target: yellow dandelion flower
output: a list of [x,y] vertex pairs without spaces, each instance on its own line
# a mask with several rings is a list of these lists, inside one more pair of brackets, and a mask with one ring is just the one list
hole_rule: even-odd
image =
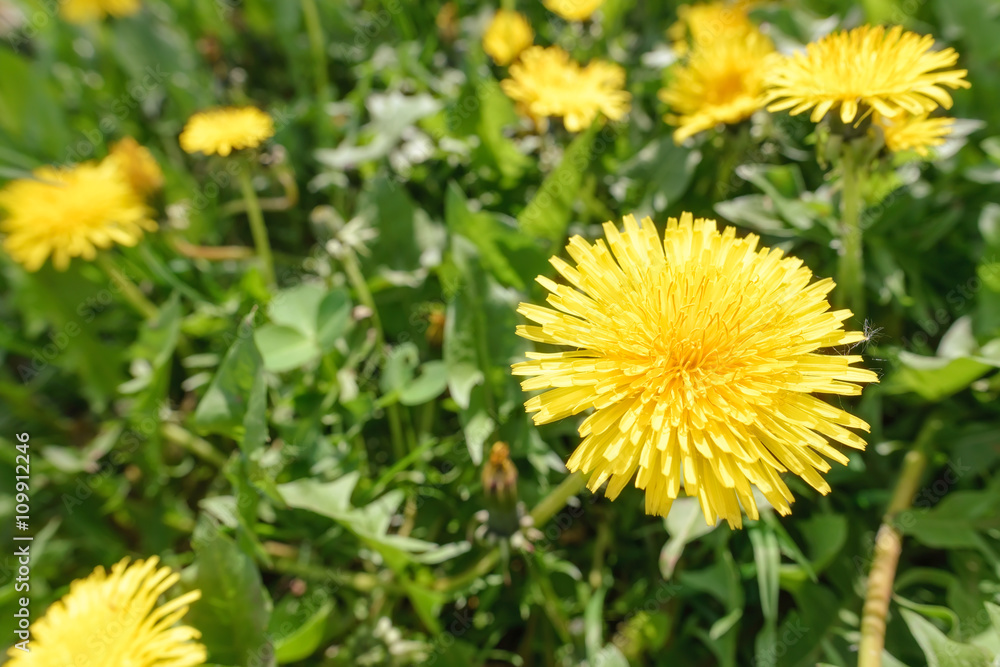
[[505,66],[512,62],[523,51],[533,44],[534,35],[531,27],[526,17],[518,12],[502,9],[496,12],[490,24],[484,32],[482,42],[484,51],[495,61],[497,65]]
[[504,92],[519,104],[521,110],[536,121],[551,116],[562,117],[565,127],[575,133],[590,126],[599,112],[613,120],[621,119],[630,109],[631,95],[624,90],[625,70],[618,65],[602,61],[593,61],[584,67],[571,60],[569,54],[559,47],[542,48],[534,45],[523,52],[519,61],[510,66],[509,77],[500,83]]
[[669,219],[662,241],[649,217],[638,224],[633,216],[625,216],[623,234],[610,222],[604,225],[607,239],[592,244],[577,235],[566,248],[576,267],[555,256],[550,261],[568,285],[539,276],[552,308],[523,303],[517,311],[536,324],[518,327],[518,335],[536,342],[570,346],[572,351],[527,354],[530,360],[513,365],[514,375],[533,377],[522,382],[524,391],[547,390],[525,402],[538,425],[594,409],[578,427],[582,440],[567,462],[568,469],[591,475],[588,485],[593,491],[609,479],[606,495],[614,500],[632,478],[645,493],[647,514],[666,515],[682,488],[688,496],[697,497],[709,524],[721,516],[733,526],[742,526],[740,506],[753,519],[759,515],[751,488],[754,484],[780,513],[788,514],[793,497],[779,474],[791,471],[823,494],[831,489],[821,474],[831,467],[822,456],[846,464],[848,459],[828,439],[862,450],[866,442],[847,428],[869,429],[862,420],[819,399],[814,393],[857,395],[861,383],[878,381],[874,372],[850,366],[862,360],[858,355],[819,353],[821,349],[861,342],[863,334],[842,329],[849,310],[831,311],[826,296],[835,285],[830,278],[811,283],[811,271],[778,249],[757,248],[758,236],[736,239],[734,227],[718,233],[715,221],[684,215]]
[[929,118],[927,114],[916,116],[905,114],[889,119],[883,117],[879,114],[873,114],[873,124],[882,129],[886,147],[893,152],[912,150],[921,156],[926,157],[930,154],[928,148],[942,145],[947,137],[951,133],[954,122],[953,118],[943,117]]
[[163,174],[157,162],[148,149],[142,146],[133,137],[126,137],[112,146],[107,159],[115,162],[118,167],[137,193],[145,197],[161,188],[164,180]]
[[692,5],[682,5],[677,9],[678,19],[667,31],[668,38],[672,41],[675,53],[681,58],[689,52],[689,42],[695,46],[707,46],[719,41],[740,39],[745,35],[758,29],[749,19],[748,12],[753,2],[745,0],[731,3],[723,2],[714,2]]
[[566,20],[573,21],[582,21],[590,18],[595,11],[604,3],[604,0],[542,0],[545,7],[554,13]]
[[103,19],[107,16],[122,17],[135,14],[140,10],[141,4],[139,0],[62,0],[60,6],[60,14],[66,21],[79,24],[83,24]]
[[116,161],[107,159],[99,163],[89,162],[66,168],[42,167],[33,172],[34,178],[13,181],[0,190],[0,208],[7,213],[0,223],[0,229],[6,236],[3,242],[4,250],[29,271],[37,271],[51,254],[56,270],[66,270],[72,257],[96,258],[96,248],[107,248],[116,243],[127,246],[135,246],[145,231],[154,231],[157,227],[141,197],[121,172]]
[[660,99],[670,107],[671,113],[666,116],[667,121],[678,126],[673,137],[678,144],[693,135],[721,124],[732,124],[749,117],[763,106],[765,62],[774,50],[772,42],[755,28],[738,39],[721,40],[695,48],[688,63],[674,67],[672,80],[659,94]]
[[257,147],[274,135],[275,130],[273,120],[269,114],[255,107],[226,107],[211,109],[194,114],[188,121],[179,137],[181,148],[189,153],[199,152],[227,156],[234,150]]
[[812,109],[811,120],[817,122],[838,105],[842,123],[852,123],[865,105],[888,118],[904,112],[917,115],[931,112],[939,106],[950,108],[953,100],[946,89],[967,88],[971,85],[964,78],[968,72],[963,69],[949,69],[958,61],[958,54],[951,48],[931,52],[934,41],[930,35],[921,36],[896,26],[890,29],[865,25],[852,30],[834,33],[808,45],[805,52],[779,59],[770,67],[766,78],[768,111],[790,110],[792,116]]
[[81,664],[103,667],[192,667],[204,664],[207,657],[205,647],[195,641],[201,634],[192,627],[174,625],[187,613],[190,603],[200,598],[200,591],[191,591],[157,607],[157,599],[178,581],[179,575],[167,567],[157,568],[158,559],[153,557],[128,564],[127,558],[114,565],[109,575],[100,566],[88,577],[72,583],[68,594],[51,606],[43,617],[31,625],[31,651],[26,653],[14,647],[8,649],[8,667],[62,667]]

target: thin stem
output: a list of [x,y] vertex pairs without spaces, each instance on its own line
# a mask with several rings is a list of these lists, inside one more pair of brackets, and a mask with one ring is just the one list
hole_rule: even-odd
[[865,282],[863,256],[862,230],[860,224],[860,216],[862,203],[860,190],[862,165],[858,164],[856,150],[849,141],[844,140],[841,158],[842,185],[841,202],[841,226],[840,231],[842,250],[838,270],[839,297],[842,304],[851,309],[857,321],[863,321],[866,314],[864,287]]
[[[545,523],[564,507],[570,498],[585,487],[585,479],[581,473],[573,473],[560,484],[531,511],[530,515],[534,522],[535,527],[539,527]],[[464,572],[449,578],[439,579],[434,586],[435,590],[448,591],[458,589],[493,570],[499,560],[500,552],[499,547],[495,547],[480,558],[474,565]]]
[[275,274],[272,253],[262,213],[257,196],[254,190],[249,169],[244,167],[239,173],[239,177],[242,195],[245,203],[252,234],[259,258],[263,266],[263,277],[268,287],[275,286]]
[[165,439],[178,445],[205,461],[221,467],[226,463],[227,459],[225,455],[220,452],[209,442],[191,433],[178,424],[171,422],[163,422],[160,429],[162,435]]
[[327,62],[324,37],[319,14],[315,0],[302,0],[303,15],[310,45],[311,57],[314,70],[314,82],[316,89],[319,114],[317,125],[322,145],[326,143],[322,141],[328,133],[327,107],[331,99],[330,87],[327,69]]
[[[383,326],[373,297],[362,272],[353,249],[347,247],[343,253],[342,261],[347,279],[357,294],[360,301],[370,310],[373,325],[376,332],[376,343],[375,354],[381,366],[386,362],[385,351],[386,340]],[[406,440],[404,436],[398,403],[393,402],[385,406],[389,422],[393,452],[397,460],[406,455],[407,449]],[[415,438],[411,438],[410,442],[415,442]]]
[[157,307],[147,299],[139,288],[115,263],[107,253],[98,253],[96,257],[96,263],[120,289],[123,297],[136,311],[148,319],[155,319],[159,312]]
[[357,294],[359,299],[371,312],[371,317],[376,333],[376,354],[380,356],[385,345],[385,338],[383,326],[371,292],[363,275],[353,249],[347,247],[343,254],[342,261],[346,276]]
[[858,667],[881,667],[884,646],[887,617],[895,575],[902,548],[902,533],[897,524],[897,515],[909,509],[917,492],[928,462],[928,450],[935,436],[944,424],[938,416],[932,415],[924,424],[913,449],[906,454],[902,470],[876,538],[871,569],[869,573],[861,623]]
[[575,472],[566,478],[529,513],[536,526],[544,524],[563,508],[570,498],[578,494],[586,486],[586,478],[579,472]]

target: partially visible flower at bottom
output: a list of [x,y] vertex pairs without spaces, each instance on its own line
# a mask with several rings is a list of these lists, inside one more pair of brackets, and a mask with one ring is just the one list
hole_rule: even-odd
[[482,42],[484,50],[498,65],[505,66],[518,57],[524,50],[532,45],[534,36],[531,26],[526,17],[518,12],[502,9],[497,11],[483,35]]
[[593,61],[584,67],[572,60],[567,52],[556,46],[546,48],[533,46],[523,52],[519,61],[511,65],[508,78],[500,83],[505,93],[518,103],[519,109],[537,122],[549,116],[562,117],[566,130],[577,132],[588,128],[600,113],[612,120],[620,120],[630,110],[631,96],[624,88],[625,72],[621,66],[603,61]]
[[44,616],[31,625],[31,651],[26,653],[15,647],[8,649],[9,667],[64,667],[68,665],[86,664],[103,667],[193,667],[205,664],[206,648],[196,641],[201,636],[197,629],[176,623],[189,611],[189,605],[200,597],[200,591],[190,591],[157,607],[157,600],[179,580],[179,575],[167,567],[157,568],[158,558],[152,557],[129,564],[127,558],[114,565],[109,574],[99,566],[89,577],[72,582],[68,594],[51,606]]
[[103,19],[107,16],[123,17],[137,13],[141,7],[140,0],[61,0],[60,7],[60,14],[65,20],[73,23],[82,24]]
[[144,197],[160,189],[163,185],[164,177],[159,165],[148,149],[141,145],[133,137],[126,137],[112,145],[107,159],[113,161],[138,194]]
[[831,489],[821,474],[831,468],[825,457],[846,465],[848,458],[827,440],[863,450],[866,442],[847,428],[868,429],[867,423],[812,394],[860,395],[860,383],[877,382],[875,372],[851,366],[863,360],[860,355],[819,353],[821,349],[859,343],[865,335],[842,329],[850,310],[832,311],[825,297],[835,287],[831,278],[813,282],[810,270],[778,249],[757,248],[758,236],[737,239],[732,226],[719,233],[714,220],[698,219],[688,213],[669,219],[662,240],[650,219],[625,218],[623,233],[611,222],[604,224],[607,239],[592,244],[577,235],[566,248],[576,267],[555,256],[550,261],[569,285],[540,276],[537,281],[549,292],[549,308],[523,303],[517,311],[535,324],[518,327],[518,335],[533,341],[573,348],[562,352],[528,352],[528,361],[513,364],[514,375],[532,376],[522,382],[524,391],[547,390],[525,402],[537,425],[593,410],[578,427],[582,440],[567,462],[568,469],[591,474],[588,485],[593,491],[608,481],[607,496],[614,500],[631,480],[646,493],[646,513],[666,516],[681,491],[699,500],[708,524],[721,517],[732,526],[742,526],[741,507],[754,520],[759,515],[751,484],[782,514],[789,514],[793,496],[780,475],[791,471],[824,495]]
[[145,231],[154,231],[157,227],[141,196],[122,172],[116,160],[106,159],[100,163],[88,162],[70,167],[42,167],[33,171],[33,179],[21,179],[10,182],[0,192],[0,208],[5,214],[0,223],[0,232],[4,232],[3,249],[29,271],[37,271],[50,255],[56,270],[65,270],[74,256],[93,261],[99,248],[107,248],[116,243],[127,246],[135,246]]
[[912,150],[922,157],[929,157],[929,148],[942,145],[950,133],[955,122],[953,118],[945,117],[929,118],[927,113],[916,116],[904,113],[892,118],[886,118],[877,113],[873,113],[873,124],[882,130],[886,147],[893,152]]

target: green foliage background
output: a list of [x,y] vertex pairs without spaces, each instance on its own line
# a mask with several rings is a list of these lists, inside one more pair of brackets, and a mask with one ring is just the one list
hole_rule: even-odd
[[[896,519],[905,536],[888,622],[885,665],[991,665],[1000,655],[1000,209],[1000,13],[992,0],[869,0],[861,5],[819,0],[765,4],[752,14],[788,46],[864,21],[899,23],[957,48],[973,88],[956,93],[957,136],[929,163],[900,159],[870,186],[864,220],[869,312],[866,362],[883,380],[846,406],[873,424],[869,448],[827,475],[834,492],[823,498],[794,479],[793,516],[765,515],[742,531],[706,527],[695,502],[678,501],[667,521],[644,515],[642,493],[628,488],[615,503],[586,492],[541,529],[532,551],[496,550],[473,537],[484,502],[479,464],[493,440],[510,442],[521,500],[531,509],[566,477],[562,463],[578,442],[573,419],[536,429],[508,368],[529,346],[514,335],[517,302],[542,298],[534,279],[571,234],[599,236],[599,224],[632,212],[659,220],[686,211],[725,220],[801,257],[821,277],[836,274],[837,182],[815,159],[810,122],[781,114],[675,146],[657,98],[676,4],[607,0],[597,24],[569,26],[532,0],[518,3],[536,28],[536,43],[564,45],[579,59],[607,57],[625,65],[634,108],[626,119],[571,137],[557,124],[539,137],[497,86],[504,74],[482,52],[478,39],[493,6],[462,1],[453,23],[435,22],[443,3],[400,0],[320,3],[310,23],[311,1],[147,0],[140,15],[85,27],[64,24],[45,1],[17,0],[29,23],[8,33],[0,53],[0,176],[15,178],[39,165],[103,157],[112,141],[130,134],[152,150],[166,173],[158,233],[115,257],[162,309],[154,322],[136,317],[97,266],[76,260],[68,271],[28,274],[1,255],[0,347],[0,544],[13,545],[15,433],[31,434],[32,611],[34,619],[97,565],[157,554],[204,594],[189,616],[218,665],[805,665],[855,665],[864,587],[876,532],[908,451],[919,445],[930,457],[913,508]],[[177,244],[251,246],[249,230],[226,161],[183,155],[176,138],[190,113],[221,103],[255,103],[275,116],[278,133],[264,156],[234,158],[237,169],[251,169],[262,198],[282,198],[287,182],[297,183],[297,204],[264,212],[277,259],[280,291],[270,295],[252,260],[192,260]],[[13,546],[4,548],[0,578],[0,637],[13,637]]]

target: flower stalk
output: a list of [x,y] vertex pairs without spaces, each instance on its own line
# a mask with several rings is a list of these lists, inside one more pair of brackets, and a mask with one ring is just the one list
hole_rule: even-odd
[[902,548],[902,535],[897,517],[911,507],[927,465],[930,445],[943,424],[940,418],[934,414],[925,422],[913,449],[907,453],[903,463],[903,469],[892,495],[881,525],[876,536],[872,564],[868,578],[865,600],[862,612],[858,667],[881,667],[885,639],[886,623],[895,575]]
[[116,264],[107,253],[99,252],[96,256],[96,263],[121,290],[121,294],[127,303],[146,319],[153,319],[157,317],[159,312],[157,307],[147,299],[140,289]]
[[[529,513],[535,527],[540,527],[549,520],[565,506],[569,499],[579,493],[584,487],[587,479],[580,473],[573,473],[566,478],[551,492]],[[448,591],[459,589],[478,578],[490,573],[496,565],[500,558],[500,549],[497,545],[481,557],[474,565],[464,572],[454,576],[438,580],[433,587],[437,590]]]
[[240,169],[239,178],[242,195],[246,204],[246,208],[251,230],[258,256],[261,262],[264,280],[268,287],[275,286],[275,275],[272,252],[267,233],[260,204],[253,186],[249,169]]
[[850,141],[845,140],[842,145],[841,160],[841,168],[842,176],[840,241],[842,245],[838,271],[838,282],[842,304],[851,309],[857,321],[863,321],[866,315],[864,287],[865,281],[863,255],[863,234],[860,222],[860,216],[862,204],[861,187],[861,177],[862,167],[859,163],[856,147],[852,146]]

